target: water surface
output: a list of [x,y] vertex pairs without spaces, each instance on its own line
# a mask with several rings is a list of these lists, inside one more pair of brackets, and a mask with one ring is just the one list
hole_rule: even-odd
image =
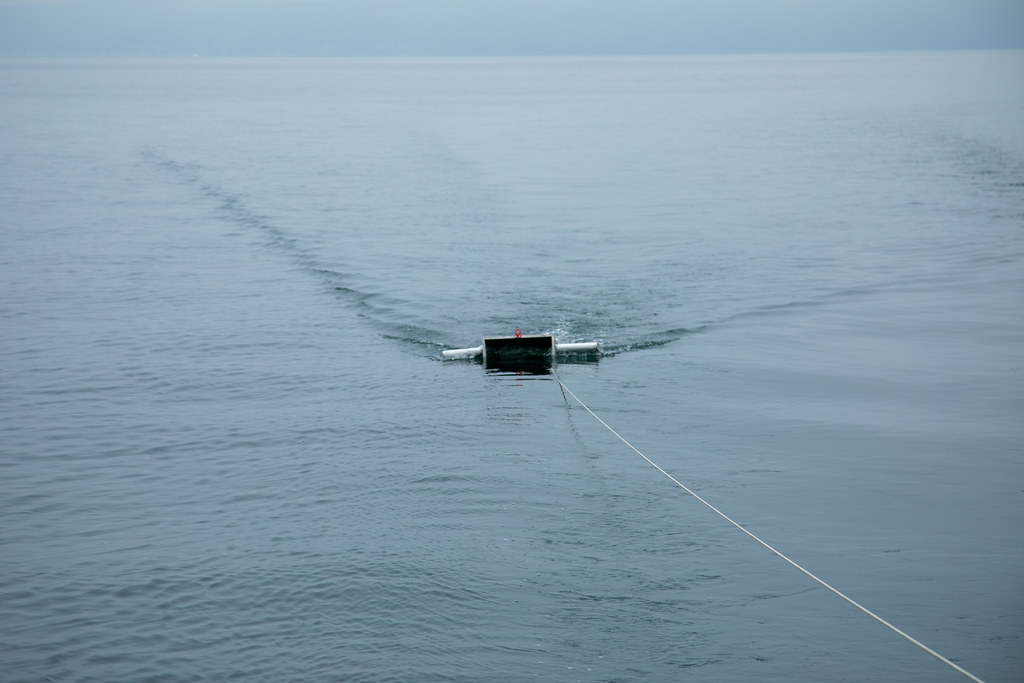
[[962,681],[961,676],[815,585],[676,488],[561,392],[554,375],[518,376],[440,360],[440,351],[518,329],[567,341],[600,341],[607,353],[598,364],[559,365],[556,376],[659,465],[810,570],[987,681],[1021,677],[1024,396],[1024,56],[1018,52],[700,58],[263,61],[17,61],[0,63],[0,265],[0,659],[7,681],[168,680]]

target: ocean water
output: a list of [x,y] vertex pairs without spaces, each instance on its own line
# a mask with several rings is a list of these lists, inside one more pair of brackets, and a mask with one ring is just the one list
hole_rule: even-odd
[[[556,376],[619,433],[675,477],[812,572],[987,682],[1022,680],[1024,662],[1024,52],[648,58],[399,60],[6,61],[0,64],[0,584],[0,676],[6,681],[962,681],[962,675],[832,595],[723,521],[629,450],[560,389]],[[493,373],[472,362],[442,362],[440,351],[515,330],[603,344],[600,362],[557,365],[554,374]]]

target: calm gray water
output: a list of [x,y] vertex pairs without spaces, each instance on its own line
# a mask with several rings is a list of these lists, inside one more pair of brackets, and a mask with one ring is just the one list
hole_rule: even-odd
[[597,364],[559,365],[558,376],[606,421],[674,476],[813,572],[988,682],[1024,678],[1024,52],[759,57],[377,61],[29,61],[0,63],[0,667],[4,681],[959,681],[965,678],[802,576],[673,485],[564,395],[552,375],[491,374],[475,363],[440,361],[440,351],[520,328],[570,341],[600,340],[608,354]]

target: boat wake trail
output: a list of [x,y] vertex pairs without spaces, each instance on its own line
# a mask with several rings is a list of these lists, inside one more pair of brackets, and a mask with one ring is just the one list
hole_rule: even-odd
[[[486,277],[488,269],[506,266],[492,254],[482,265],[467,258],[459,249],[448,248],[426,253],[401,243],[403,232],[392,223],[377,228],[388,233],[366,240],[366,225],[320,225],[321,211],[299,212],[311,222],[288,229],[282,225],[290,220],[259,211],[260,198],[228,188],[228,184],[211,180],[216,170],[178,160],[155,149],[142,150],[140,163],[156,169],[207,203],[212,214],[289,260],[300,271],[349,308],[383,338],[395,342],[411,353],[440,360],[442,349],[476,345],[483,336],[510,334],[517,326],[530,334],[553,335],[559,343],[599,341],[606,357],[661,347],[704,330],[705,324],[657,329],[641,312],[645,306],[623,297],[619,282],[611,279],[585,297],[572,293],[551,297],[549,281],[531,284],[529,277],[516,279],[509,290],[502,291],[508,282],[475,289],[472,283]],[[428,283],[451,281],[455,275],[461,285],[435,286],[427,301],[411,299],[409,294],[423,294]],[[389,285],[379,274],[388,273],[395,281]],[[479,290],[476,300],[467,297],[466,292]],[[430,323],[426,320],[442,321],[443,331]],[[475,245],[486,249],[486,242]]]
[[394,311],[415,310],[415,304],[400,300],[384,292],[375,291],[356,276],[322,260],[312,251],[269,217],[251,209],[242,196],[208,180],[199,166],[169,158],[153,150],[145,150],[141,153],[142,161],[171,175],[214,204],[213,210],[220,218],[262,237],[267,247],[285,256],[302,272],[321,283],[324,290],[355,310],[358,317],[366,321],[385,339],[396,341],[415,353],[430,356],[438,355],[447,343],[439,331],[404,320],[395,320],[402,317]]

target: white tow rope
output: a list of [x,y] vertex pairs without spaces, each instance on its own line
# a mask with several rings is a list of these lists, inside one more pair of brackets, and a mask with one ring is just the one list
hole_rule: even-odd
[[588,407],[556,374],[555,378],[563,390],[573,397],[579,404],[585,410],[627,446],[663,475],[718,515],[768,550],[825,588],[883,625],[976,683],[985,683],[980,679],[952,661],[895,626],[812,573],[751,532],[672,476],[631,444]]

